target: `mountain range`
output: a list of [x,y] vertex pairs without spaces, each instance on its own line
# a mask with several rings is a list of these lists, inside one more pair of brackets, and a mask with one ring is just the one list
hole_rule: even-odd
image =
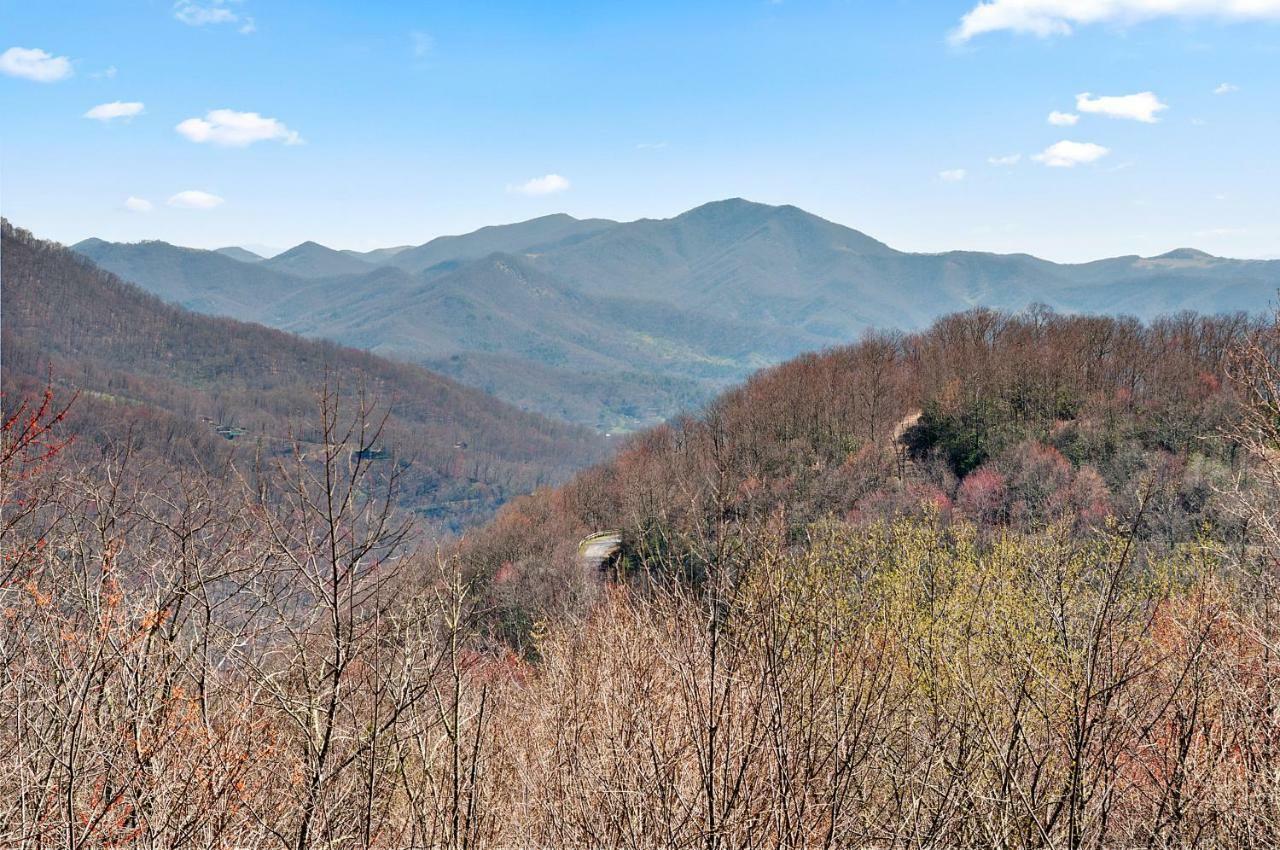
[[902,252],[860,232],[795,208],[733,199],[709,203],[669,219],[621,222],[556,215],[431,240],[421,245],[365,252],[339,251],[309,241],[267,260],[237,248],[205,251],[152,242],[124,244],[88,239],[73,248],[104,268],[188,309],[254,321],[427,366],[529,410],[607,431],[632,429],[692,408],[764,365],[855,339],[869,328],[917,330],[944,314],[981,305],[1015,311],[1040,303],[1060,312],[1126,313],[1145,318],[1186,309],[1210,313],[1263,310],[1280,287],[1280,261],[1234,260],[1184,248],[1154,257],[1122,256],[1079,264],[1058,264],[1028,255],[957,251],[929,254]]

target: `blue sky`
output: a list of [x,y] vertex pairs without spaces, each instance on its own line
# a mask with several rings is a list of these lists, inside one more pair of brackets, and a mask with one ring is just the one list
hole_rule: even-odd
[[[1191,246],[1230,256],[1280,256],[1280,0],[993,0],[989,2],[833,2],[826,0],[613,3],[291,2],[287,0],[124,0],[46,3],[0,0],[0,210],[15,223],[54,240],[155,238],[201,247],[241,244],[286,247],[306,239],[358,249],[408,243],[553,212],[626,219],[670,216],[709,200],[735,196],[799,206],[908,250],[974,249],[1027,252],[1063,261]],[[1051,111],[1075,117],[1075,124],[1051,124]]]

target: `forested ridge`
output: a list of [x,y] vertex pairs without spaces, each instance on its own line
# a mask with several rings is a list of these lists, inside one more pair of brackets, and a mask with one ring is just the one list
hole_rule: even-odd
[[[344,387],[363,363],[389,387],[392,366],[330,348],[347,372],[313,370],[296,440],[250,464],[183,463],[171,453],[147,450],[141,410],[87,392],[6,394],[0,452],[0,845],[20,847],[873,847],[1270,847],[1280,841],[1280,325],[1257,317],[1179,315],[1150,322],[1033,310],[1015,315],[981,309],[946,317],[919,334],[882,333],[764,371],[698,413],[633,437],[611,460],[503,506],[491,523],[438,546],[401,507],[408,471],[367,450],[395,426],[431,445],[458,438]],[[146,399],[149,393],[278,393],[252,362],[193,376],[162,324],[141,323],[136,385],[89,362],[129,343],[80,339],[129,313],[75,308],[74,292],[49,292],[71,305],[39,336],[9,337],[11,298],[11,242],[67,280],[141,296],[53,248],[5,231],[5,360],[27,357],[25,388],[39,390],[46,363],[92,377],[97,393]],[[250,333],[144,301],[134,301],[179,324],[198,350],[202,333]],[[588,563],[578,543],[599,531],[619,546]],[[108,404],[143,435],[116,439],[99,410]]]
[[1239,541],[1244,532],[1223,496],[1246,467],[1233,431],[1240,403],[1228,376],[1232,352],[1261,327],[1245,314],[1216,317],[1183,314],[1145,324],[1135,319],[1064,316],[1039,308],[1019,316],[981,309],[951,316],[919,334],[872,334],[858,344],[800,357],[760,374],[712,403],[703,415],[677,420],[632,439],[612,461],[582,473],[564,487],[517,500],[461,550],[485,574],[501,562],[509,574],[538,573],[565,560],[575,541],[601,528],[621,531],[623,572],[676,572],[695,581],[705,573],[706,545],[766,522],[778,525],[789,542],[801,541],[811,523],[831,518],[856,526],[904,515],[973,523],[978,529],[1038,529],[1059,523],[1079,533],[1111,523],[1134,528],[1142,540],[1170,548],[1205,534],[1219,541]]
[[[604,452],[599,439],[584,430],[525,413],[428,371],[330,343],[307,340],[263,326],[197,314],[161,302],[59,246],[39,240],[4,223],[4,383],[6,392],[31,394],[51,378],[61,395],[79,394],[70,415],[81,440],[103,445],[133,441],[132,449],[174,458],[226,459],[233,448],[246,461],[258,450],[270,456],[291,452],[294,437],[314,443],[312,416],[317,388],[327,381],[350,399],[361,393],[381,401],[389,415],[378,447],[406,467],[399,502],[447,531],[484,519],[505,499],[560,480]],[[218,427],[235,435],[234,444],[215,433]]]

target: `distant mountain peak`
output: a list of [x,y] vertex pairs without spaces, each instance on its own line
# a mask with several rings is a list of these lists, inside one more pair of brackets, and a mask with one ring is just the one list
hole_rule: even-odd
[[227,246],[221,248],[215,249],[214,252],[242,262],[255,263],[263,261],[265,258],[261,255],[240,246]]
[[308,240],[293,247],[282,253],[262,262],[262,266],[303,277],[312,278],[350,274],[369,271],[373,266],[364,259],[323,245],[314,241]]
[[762,203],[753,201],[738,197],[732,197],[702,204],[673,217],[677,219],[690,219],[749,214],[765,215],[782,208]]
[[891,247],[858,230],[835,223],[793,205],[771,205],[735,197],[702,204],[669,220],[675,224],[695,223],[701,227],[722,227],[729,231],[736,230],[743,234],[772,223],[780,225],[802,238],[815,238],[838,250],[871,255],[896,253]]
[[334,249],[312,240],[307,240],[287,250],[277,257],[281,257],[319,251],[327,252],[332,251],[336,253],[338,252]]
[[530,219],[521,223],[540,222],[550,222],[554,221],[573,222],[581,221],[570,214],[562,212],[558,212]]
[[1184,247],[1172,250],[1160,255],[1150,258],[1160,260],[1204,260],[1217,259],[1215,256],[1203,251],[1197,249]]

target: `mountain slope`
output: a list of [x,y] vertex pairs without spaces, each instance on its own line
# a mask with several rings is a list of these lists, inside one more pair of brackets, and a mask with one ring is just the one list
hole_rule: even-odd
[[[816,341],[784,330],[760,338],[751,327],[720,316],[676,308],[666,302],[626,296],[588,296],[534,267],[528,258],[497,253],[438,276],[383,269],[362,279],[332,280],[332,286],[303,291],[274,307],[271,322],[304,335],[337,339],[387,355],[420,362],[543,413],[592,424],[605,431],[644,421],[658,422],[674,410],[698,406],[710,390],[736,381],[744,369],[765,365]],[[566,395],[595,400],[589,407],[567,400]]]
[[385,446],[396,458],[412,459],[404,504],[451,530],[484,518],[505,499],[563,478],[602,453],[603,445],[588,432],[523,412],[431,372],[325,342],[315,342],[261,326],[199,315],[164,303],[56,245],[40,241],[3,224],[4,377],[7,389],[31,388],[50,372],[61,386],[81,391],[79,422],[89,439],[103,439],[146,423],[145,439],[153,444],[180,439],[206,452],[215,425],[244,429],[235,442],[250,454],[258,447],[270,454],[289,449],[288,435],[307,431],[314,389],[327,380],[347,389],[348,405],[357,387],[365,386],[390,409]]

